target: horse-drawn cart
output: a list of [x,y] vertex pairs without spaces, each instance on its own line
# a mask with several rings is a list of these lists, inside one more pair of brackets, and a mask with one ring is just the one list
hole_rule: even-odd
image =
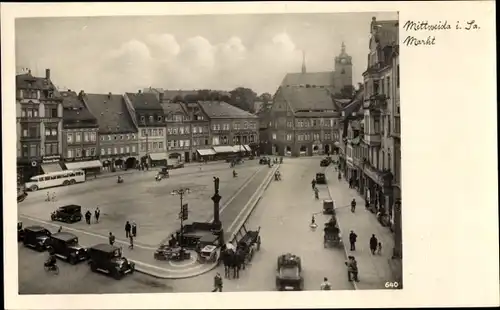
[[252,259],[255,252],[260,250],[261,243],[260,230],[260,226],[257,230],[251,231],[253,230],[247,230],[245,226],[241,226],[244,233],[243,237],[237,242],[237,247],[243,250],[245,254],[245,261],[250,262]]

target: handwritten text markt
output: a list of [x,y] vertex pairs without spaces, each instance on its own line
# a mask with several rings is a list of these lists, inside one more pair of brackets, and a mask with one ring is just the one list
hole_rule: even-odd
[[[474,20],[465,21],[465,23],[459,22],[461,21],[456,21],[455,27],[452,27],[448,21],[439,21],[436,23],[430,23],[427,21],[412,21],[410,20],[405,23],[403,27],[405,31],[449,31],[453,30],[457,31],[464,30],[466,31],[479,30],[480,28],[476,21]],[[426,39],[420,38],[413,36],[408,36],[404,39],[403,44],[407,46],[436,45],[436,37],[433,35],[429,35]]]

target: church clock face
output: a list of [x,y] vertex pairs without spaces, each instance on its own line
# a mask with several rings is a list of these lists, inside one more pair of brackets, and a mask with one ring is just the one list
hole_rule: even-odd
[[345,59],[341,59],[341,61],[339,61],[343,64],[346,64],[347,62],[347,60]]

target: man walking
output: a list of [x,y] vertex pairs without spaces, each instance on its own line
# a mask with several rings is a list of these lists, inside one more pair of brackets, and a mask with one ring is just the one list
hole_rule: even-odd
[[130,225],[129,221],[126,221],[125,227],[126,237],[127,238],[129,238],[131,230],[131,223]]
[[132,222],[131,231],[132,234],[134,238],[137,236],[137,226],[135,222]]
[[349,235],[350,247],[351,252],[352,251],[355,251],[355,244],[357,240],[357,233],[356,235],[352,229]]
[[115,236],[111,233],[113,232],[109,232],[109,238],[108,236],[109,242],[110,245],[114,245],[115,241]]
[[131,249],[133,249],[134,245],[133,242],[133,238],[132,234],[129,233],[129,241],[130,243],[128,248]]
[[356,203],[356,201],[354,197],[353,200],[351,202],[351,212],[354,213],[355,213]]
[[324,280],[320,287],[321,290],[331,290],[331,285],[328,281],[328,278],[326,277],[324,277]]
[[351,267],[352,277],[355,282],[359,282],[358,275],[358,271],[357,262],[354,256],[351,256]]
[[217,272],[214,278],[214,290],[213,288],[212,292],[222,292],[223,282],[222,278],[218,272]]
[[88,209],[86,213],[85,214],[86,222],[89,226],[91,223],[91,213]]
[[314,178],[311,183],[313,191],[315,189],[316,185],[316,181]]
[[96,223],[97,223],[99,222],[100,212],[99,208],[97,207],[94,213],[95,213],[95,215]]
[[377,249],[378,245],[378,240],[375,236],[375,234],[372,234],[372,236],[369,241],[370,249],[374,256]]

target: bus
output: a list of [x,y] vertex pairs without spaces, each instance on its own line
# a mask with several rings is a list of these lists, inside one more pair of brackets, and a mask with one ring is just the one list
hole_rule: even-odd
[[61,171],[44,174],[35,176],[30,179],[30,181],[26,182],[25,187],[32,191],[36,191],[40,189],[57,186],[66,186],[75,184],[85,182],[85,174],[83,170],[64,170],[66,171]]

